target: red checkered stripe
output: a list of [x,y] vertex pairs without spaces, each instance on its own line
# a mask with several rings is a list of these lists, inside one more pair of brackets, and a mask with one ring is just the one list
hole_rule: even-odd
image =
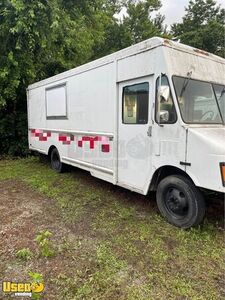
[[58,141],[62,142],[64,145],[70,145],[71,143],[71,142],[75,141],[75,136],[71,134],[59,134],[58,137]]
[[[78,148],[83,148],[85,143],[89,144],[90,149],[95,149],[96,145],[101,144],[101,151],[105,153],[109,153],[110,151],[110,141],[109,137],[99,136],[91,137],[87,136],[83,136],[76,140],[75,135],[71,134],[63,133],[58,133],[58,141],[63,143],[61,144],[66,145],[71,145],[72,142],[76,142]],[[47,142],[49,138],[53,137],[51,131],[48,131],[36,129],[31,129],[31,134],[32,138],[38,138],[39,141],[43,142]]]
[[45,131],[37,129],[32,129],[31,132],[31,136],[35,138],[36,138],[40,139],[38,140],[43,142],[47,141],[48,141],[48,140],[52,135],[50,131]]
[[109,139],[108,137],[101,136],[91,137],[85,136],[78,140],[78,147],[81,148],[82,148],[85,142],[88,142],[89,144],[90,149],[95,149],[97,142],[101,142],[101,151],[106,153],[110,152],[110,148]]

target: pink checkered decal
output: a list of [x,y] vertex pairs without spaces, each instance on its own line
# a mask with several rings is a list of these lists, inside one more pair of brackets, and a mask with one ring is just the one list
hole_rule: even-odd
[[32,129],[31,132],[31,136],[39,139],[39,141],[46,142],[44,141],[48,141],[48,140],[51,136],[51,132],[49,131],[45,131],[37,129]]
[[[99,142],[100,143],[101,151],[105,153],[109,153],[110,151],[110,145],[109,143],[110,139],[109,137],[99,136],[92,137],[86,136],[84,136],[77,140],[77,144],[78,148],[83,148],[84,144],[84,143],[88,143],[90,149],[94,150],[96,146]],[[52,137],[52,133],[50,131],[44,130],[35,129],[31,129],[31,136],[34,138],[38,138],[39,141],[43,142],[47,142],[50,137]],[[71,143],[75,141],[75,136],[74,134],[64,133],[58,133],[58,141],[62,143],[64,145],[71,145]]]
[[59,134],[58,140],[64,144],[65,145],[70,145],[75,139],[74,135],[68,134]]
[[84,143],[84,142],[88,142],[89,144],[90,149],[95,149],[95,146],[97,142],[100,142],[105,143],[101,145],[101,151],[106,153],[109,152],[110,152],[110,145],[108,144],[109,140],[109,138],[107,137],[99,136],[93,137],[89,137],[85,136],[81,138],[83,139],[77,141],[77,143],[79,148],[82,148]]
[[83,142],[89,142],[90,148],[90,149],[94,149],[95,147],[95,142],[101,141],[102,139],[103,138],[96,136],[98,137],[89,137],[85,136],[81,138],[83,139],[79,141],[78,142],[78,147],[83,147]]

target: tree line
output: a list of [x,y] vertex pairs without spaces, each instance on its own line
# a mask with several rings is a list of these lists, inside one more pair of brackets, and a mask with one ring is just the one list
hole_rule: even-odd
[[[0,155],[24,155],[28,154],[27,135],[26,88],[30,84],[72,68],[121,49],[154,36],[159,36],[169,38],[175,37],[184,43],[216,54],[225,57],[225,40],[224,26],[225,10],[218,5],[215,0],[191,0],[185,12],[182,23],[174,24],[169,28],[165,23],[165,17],[158,12],[162,4],[160,0],[38,0],[1,0],[0,5]],[[122,9],[125,13],[123,17],[117,18]]]

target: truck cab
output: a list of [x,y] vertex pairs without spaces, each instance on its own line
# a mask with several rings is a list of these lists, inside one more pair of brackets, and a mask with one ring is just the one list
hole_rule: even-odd
[[[155,130],[160,138],[161,145],[159,151],[161,159],[156,162],[160,164],[162,158],[164,165],[163,152],[167,156],[175,141],[177,141],[178,153],[173,149],[173,154],[168,167],[162,166],[157,176],[161,176],[157,189],[157,198],[158,206],[162,214],[173,224],[185,228],[198,224],[203,217],[205,209],[204,196],[204,190],[210,190],[222,193],[225,193],[225,79],[224,60],[202,51],[198,51],[195,57],[196,50],[186,46],[187,53],[179,53],[167,56],[169,62],[168,67],[168,74],[160,74],[156,94],[156,125]],[[180,158],[180,166],[178,169],[176,155]],[[182,45],[177,44],[177,48],[182,50]],[[170,134],[168,130],[166,127],[170,127]],[[181,159],[181,153],[183,153],[183,159]],[[167,150],[163,150],[164,146]]]
[[[157,198],[158,206],[162,214],[172,223],[178,226],[186,228],[195,225],[203,218],[205,209],[203,189],[208,189],[224,193],[225,179],[225,113],[224,109],[225,103],[225,86],[221,84],[217,84],[200,80],[192,79],[190,72],[186,77],[172,76],[172,82],[175,93],[174,98],[177,105],[177,112],[175,112],[174,104],[171,101],[170,93],[168,93],[168,85],[165,85],[165,75],[162,75],[161,81],[162,85],[159,88],[157,97],[159,112],[158,125],[163,127],[159,130],[164,131],[164,126],[172,122],[176,122],[175,113],[180,119],[180,126],[184,128],[185,132],[185,138],[180,138],[180,143],[185,143],[185,159],[179,163],[184,167],[185,175],[179,170],[172,167],[162,168],[160,172],[165,172],[157,187]],[[167,141],[168,144],[172,142]],[[188,196],[189,192],[191,196]]]

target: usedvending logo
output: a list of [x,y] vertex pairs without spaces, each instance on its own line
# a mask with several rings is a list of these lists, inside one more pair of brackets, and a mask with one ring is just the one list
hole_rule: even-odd
[[43,292],[44,290],[44,284],[42,283],[23,283],[7,282],[3,282],[2,287],[2,289],[3,293],[8,294],[14,293],[15,296],[20,297],[32,297],[33,292],[38,294]]

